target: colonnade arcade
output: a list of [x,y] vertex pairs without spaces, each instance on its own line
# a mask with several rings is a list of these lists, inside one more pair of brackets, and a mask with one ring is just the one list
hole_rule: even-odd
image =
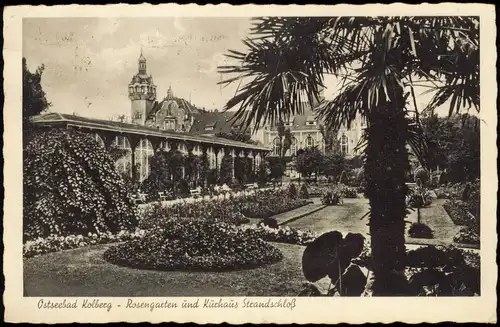
[[[232,177],[234,177],[234,165],[236,156],[251,158],[252,170],[256,172],[260,164],[269,151],[255,149],[241,148],[188,140],[171,139],[154,136],[144,136],[127,134],[111,133],[107,133],[103,131],[94,132],[94,137],[99,144],[106,148],[114,147],[125,151],[125,155],[118,159],[115,163],[117,170],[124,172],[130,172],[132,179],[140,182],[147,178],[150,172],[150,159],[158,149],[162,149],[168,151],[175,149],[180,151],[184,155],[192,154],[198,156],[207,155],[209,169],[217,169],[218,174],[220,171],[222,160],[225,155],[232,157]],[[137,167],[137,170],[131,169],[131,167]]]

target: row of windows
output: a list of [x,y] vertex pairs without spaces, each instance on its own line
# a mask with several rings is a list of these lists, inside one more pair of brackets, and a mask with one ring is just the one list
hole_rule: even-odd
[[[346,135],[342,135],[340,140],[341,152],[344,154],[348,154],[349,148],[348,142],[349,140],[347,136]],[[279,155],[280,149],[280,141],[279,137],[276,137],[273,141],[273,154],[275,155]],[[310,136],[308,136],[305,140],[305,146],[306,148],[310,147],[314,147],[316,144],[315,139]],[[297,139],[294,137],[292,137],[292,143],[290,147],[290,153],[295,154],[296,154],[297,148]]]
[[145,85],[136,85],[135,87],[133,86],[129,86],[129,93],[135,93],[133,92],[140,93],[156,93],[156,88],[155,86]]

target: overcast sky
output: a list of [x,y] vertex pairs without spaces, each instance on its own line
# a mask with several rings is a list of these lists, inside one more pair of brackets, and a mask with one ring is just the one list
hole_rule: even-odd
[[[28,68],[33,71],[42,63],[46,66],[42,79],[43,87],[49,100],[53,105],[50,110],[54,112],[73,113],[83,116],[101,118],[108,118],[121,114],[129,115],[130,107],[127,85],[137,70],[137,61],[142,47],[143,53],[147,60],[147,68],[157,86],[157,97],[161,100],[165,95],[170,84],[175,95],[192,101],[195,105],[209,109],[222,109],[228,99],[235,95],[237,84],[223,88],[217,84],[222,78],[217,72],[217,66],[227,63],[224,55],[228,49],[243,49],[241,40],[247,35],[250,25],[249,18],[180,18],[164,17],[159,18],[32,18],[23,20],[23,55],[27,60]],[[337,84],[335,78],[327,77],[326,82],[328,88],[324,95],[330,99],[335,92]],[[422,106],[430,99],[426,97],[419,97],[419,101]]]

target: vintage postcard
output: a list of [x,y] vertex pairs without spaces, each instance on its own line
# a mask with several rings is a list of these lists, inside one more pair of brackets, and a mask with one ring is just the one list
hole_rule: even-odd
[[475,322],[496,323],[496,261],[497,127],[496,35],[494,5],[446,3],[414,5],[206,5],[11,6],[4,11],[4,224],[5,321],[12,322],[51,323],[159,322],[304,324],[308,323]]

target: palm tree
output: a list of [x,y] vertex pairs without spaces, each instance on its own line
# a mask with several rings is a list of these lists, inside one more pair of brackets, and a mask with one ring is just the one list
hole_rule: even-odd
[[364,149],[367,194],[370,204],[370,231],[374,278],[373,295],[404,295],[407,282],[403,272],[405,266],[404,219],[406,215],[405,200],[406,193],[405,174],[408,169],[408,155],[406,144],[410,145],[417,156],[422,156],[421,138],[417,138],[419,125],[414,86],[425,83],[436,93],[424,111],[429,111],[450,101],[450,113],[473,107],[479,111],[479,20],[473,17],[299,17],[255,18],[250,37],[243,41],[247,48],[246,53],[230,50],[227,56],[238,61],[233,65],[219,67],[220,72],[237,75],[220,82],[226,84],[248,80],[228,102],[225,109],[238,107],[237,115],[243,116],[247,110],[246,123],[255,127],[303,112],[305,101],[312,105],[319,97],[319,90],[323,88],[324,74],[334,74],[342,83],[339,94],[331,101],[323,101],[317,111],[328,128],[334,129],[345,123],[348,128],[358,113],[367,120],[367,141]]

